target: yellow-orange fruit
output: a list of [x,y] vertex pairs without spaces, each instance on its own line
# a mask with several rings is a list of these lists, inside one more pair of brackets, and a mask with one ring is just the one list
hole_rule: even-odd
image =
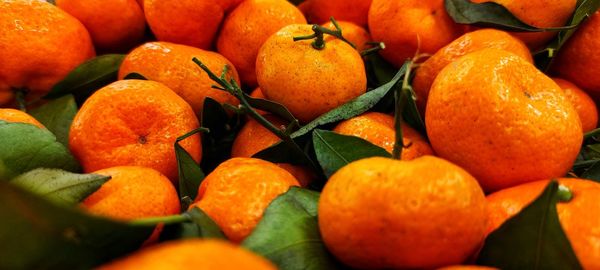
[[[369,33],[368,33],[366,29],[354,23],[345,21],[337,21],[338,26],[342,29],[342,33],[343,37],[352,43],[356,48],[360,52],[364,50],[368,47],[367,42],[371,42],[371,37]],[[332,30],[337,30],[331,21],[322,25],[323,26]],[[335,38],[330,36],[327,38]]]
[[40,128],[45,128],[42,124],[33,117],[30,115],[22,111],[14,109],[8,108],[0,108],[0,120],[3,120],[8,122],[25,123],[34,125]]
[[567,97],[571,102],[574,106],[582,123],[583,132],[588,132],[593,130],[597,127],[598,119],[598,110],[596,105],[593,99],[589,95],[574,84],[570,82],[563,79],[557,78],[552,78],[564,91]]

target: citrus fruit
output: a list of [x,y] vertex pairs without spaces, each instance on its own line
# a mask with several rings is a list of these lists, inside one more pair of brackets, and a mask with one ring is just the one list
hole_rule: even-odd
[[0,120],[3,120],[8,122],[23,123],[31,124],[36,126],[40,128],[45,128],[42,124],[33,117],[30,115],[22,111],[14,109],[8,108],[0,108]]
[[[589,180],[568,178],[562,178],[558,180],[560,184],[570,189],[573,195],[572,199],[567,202],[560,202],[556,205],[561,226],[570,242],[573,249],[584,269],[600,269],[600,247],[598,244],[600,233],[597,228],[600,227],[600,219],[598,215],[600,208],[596,200],[600,194],[600,184]],[[488,206],[488,232],[493,231],[508,219],[518,213],[540,195],[549,182],[545,180],[520,185],[499,191],[487,196]]]
[[314,33],[310,25],[295,24],[284,27],[266,41],[259,51],[256,64],[256,72],[259,85],[264,95],[269,99],[284,105],[302,122],[308,122],[366,92],[366,74],[364,64],[360,55],[353,47],[339,39],[327,40],[324,49],[317,49],[312,46],[313,40],[292,41],[294,37],[307,36]]
[[[157,82],[140,80],[126,80],[115,82],[99,90],[86,100],[74,118],[69,135],[69,146],[72,152],[80,162],[85,172],[91,172],[110,167],[130,165],[149,167],[159,171],[173,181],[177,181],[178,170],[173,146],[177,138],[199,127],[198,121],[190,106],[169,88]],[[201,145],[199,135],[195,135],[180,142],[181,146],[197,161],[201,158]]]
[[164,270],[190,268],[201,270],[235,270],[242,269],[265,270],[274,270],[278,269],[267,260],[240,247],[222,240],[188,239],[167,242],[141,250],[126,257],[99,267],[100,270],[108,270],[113,269],[124,270],[131,269]]
[[94,48],[89,33],[77,19],[53,5],[44,1],[14,0],[0,0],[0,58],[0,106],[9,103],[13,98],[14,91],[21,90],[40,95],[47,93],[52,87],[61,80],[74,68],[95,55]]
[[435,78],[444,67],[464,55],[485,48],[494,48],[506,50],[522,57],[529,62],[534,63],[530,51],[523,42],[507,33],[499,30],[491,29],[483,29],[467,33],[458,38],[442,48],[420,65],[416,72],[412,83],[417,99],[417,105],[421,113],[424,113],[430,88]]
[[379,51],[384,58],[399,68],[407,59],[412,58],[418,53],[427,53],[432,54],[462,34],[462,27],[455,23],[446,12],[443,0],[373,0],[369,13],[369,29],[373,39],[385,43],[386,49]]
[[592,98],[588,94],[572,83],[563,79],[557,78],[552,78],[564,91],[567,97],[571,102],[574,106],[577,112],[582,123],[583,132],[588,132],[593,130],[597,127],[598,119],[598,110],[596,105]]
[[228,79],[233,78],[239,83],[238,75],[234,66],[224,57],[217,53],[200,49],[194,47],[166,42],[149,42],[138,47],[129,53],[124,60],[119,70],[119,78],[122,79],[130,73],[138,73],[150,80],[161,82],[170,88],[190,104],[193,110],[197,113],[202,112],[205,97],[209,97],[221,103],[227,103],[236,105],[240,102],[232,95],[225,91],[212,88],[216,83],[209,78],[208,74],[192,61],[194,57],[199,59],[214,73],[220,76],[225,65],[228,67]]
[[326,23],[333,17],[337,20],[342,20],[351,22],[364,27],[367,25],[367,19],[372,0],[307,0],[305,3],[304,12],[311,23],[321,24]]
[[[368,33],[366,29],[354,23],[345,21],[337,21],[338,26],[342,29],[343,37],[352,43],[356,48],[360,52],[366,49],[368,46],[367,42],[370,42],[371,40],[370,34]],[[332,30],[336,30],[335,25],[331,22],[321,25]],[[334,38],[330,36],[329,38]]]
[[222,163],[212,172],[206,176],[198,190],[198,195],[192,207],[199,207],[216,222],[224,233],[231,241],[239,243],[249,235],[262,217],[264,211],[270,203],[279,195],[287,192],[290,187],[299,185],[296,179],[288,172],[272,163],[258,159],[248,158],[232,158]]
[[524,58],[506,51],[497,49],[484,49],[463,56],[444,68],[435,79],[430,92],[426,109],[425,120],[429,139],[436,154],[464,168],[477,178],[485,191],[493,191],[530,181],[566,175],[575,160],[582,142],[582,132],[581,123],[575,109],[559,86]]
[[401,269],[432,268],[461,263],[478,250],[484,239],[486,222],[485,197],[475,178],[459,167],[440,158],[429,156],[425,156],[411,161],[401,161],[377,157],[364,159],[350,163],[332,175],[322,191],[318,207],[319,225],[323,240],[329,250],[342,262],[351,267],[362,269]]
[[273,34],[286,25],[306,23],[306,20],[301,12],[292,4],[285,0],[245,0],[226,17],[219,35],[217,43],[218,52],[222,54],[233,63],[239,72],[242,82],[252,87],[257,85],[255,68],[257,55],[260,48],[267,39]]
[[[362,115],[343,121],[336,126],[333,131],[345,135],[349,135],[358,137],[368,141],[392,153],[395,141],[394,117],[386,114],[375,112],[369,112]],[[403,142],[404,146],[402,152],[401,160],[410,160],[425,155],[433,155],[433,151],[427,141],[415,130],[404,123],[402,123]]]
[[145,29],[145,20],[143,11],[136,0],[110,0],[106,1],[84,0],[57,0],[56,5],[81,21],[90,33],[93,42],[97,50],[104,52],[120,52],[128,50],[135,46],[143,37]]

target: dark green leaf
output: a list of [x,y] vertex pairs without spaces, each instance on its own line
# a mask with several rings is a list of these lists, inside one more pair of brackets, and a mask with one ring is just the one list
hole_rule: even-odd
[[59,142],[68,147],[69,135],[69,129],[78,109],[73,96],[71,95],[67,95],[57,99],[52,100],[45,104],[28,112],[40,122],[54,134]]
[[215,222],[205,213],[199,207],[195,207],[182,215],[189,217],[189,221],[178,224],[166,225],[161,236],[161,241],[188,238],[209,238],[226,239],[226,237]]
[[563,231],[559,221],[556,206],[559,199],[559,183],[553,180],[548,185],[540,196],[518,214],[508,220],[488,236],[477,260],[478,264],[496,267],[500,269],[530,269],[534,270],[541,269],[582,269],[568,239]]
[[263,217],[250,236],[245,239],[242,245],[252,251],[267,258],[277,265],[282,270],[292,270],[299,269],[322,270],[337,269],[336,262],[326,249],[320,235],[317,217],[317,209],[319,197],[319,193],[298,188],[292,187],[289,191],[275,199],[266,210]]
[[201,113],[201,122],[203,127],[207,128],[211,131],[202,137],[203,151],[203,158],[201,162],[201,166],[205,172],[210,172],[220,164],[231,157],[231,150],[233,142],[238,132],[242,128],[242,123],[240,115],[236,113],[228,114],[220,103],[208,97],[204,101],[203,110]]
[[582,178],[592,180],[599,182],[600,182],[600,160],[595,160],[593,164],[586,169],[580,176],[580,178]]
[[150,236],[155,226],[136,226],[120,223],[97,217],[88,216],[74,209],[55,205],[39,197],[24,191],[7,182],[0,181],[0,233],[0,269],[89,269],[99,264],[131,252],[139,248],[142,243]]
[[65,79],[55,85],[45,97],[51,99],[57,98],[69,94],[73,94],[78,102],[81,103],[94,92],[98,89],[111,83],[117,80],[119,68],[126,55],[118,54],[108,54],[106,55],[102,55],[87,61],[76,68],[72,72],[67,75]]
[[178,166],[179,184],[179,189],[180,197],[183,198],[187,197],[192,199],[196,198],[198,189],[205,176],[201,168],[191,156],[179,143],[189,137],[206,130],[203,127],[190,132],[178,138],[177,139],[174,146]]
[[383,59],[383,57],[376,53],[369,55],[365,57],[365,67],[367,71],[367,75],[368,81],[370,86],[374,87],[378,87],[392,80],[397,72],[397,70],[394,66]]
[[0,181],[5,180],[9,180],[23,173],[42,167],[63,169],[69,171],[79,171],[79,165],[64,145],[58,142],[55,136],[49,131],[30,124],[16,123],[11,123],[0,120]]
[[584,139],[586,139],[586,140],[596,136],[600,135],[600,128],[596,128],[598,129],[595,129],[591,131],[585,133],[584,135]]
[[339,169],[354,161],[365,158],[377,156],[384,157],[392,157],[386,150],[358,137],[342,135],[331,131],[317,129],[313,131],[313,143],[317,158],[326,176],[329,177]]
[[146,77],[138,73],[134,72],[128,74],[122,79],[126,80],[130,80],[132,79],[139,80],[149,80]]
[[287,108],[280,104],[275,102],[264,99],[254,98],[244,93],[244,97],[253,108],[258,109],[272,113],[289,122],[298,121]]
[[461,24],[472,24],[483,27],[488,27],[501,29],[509,31],[539,32],[553,30],[555,31],[572,28],[573,27],[547,28],[538,28],[525,23],[516,17],[507,9],[503,6],[494,2],[475,3],[468,0],[444,0],[446,11],[455,22]]
[[47,199],[59,204],[68,206],[77,204],[102,186],[102,185],[111,178],[108,176],[92,174],[76,174],[57,169],[36,169],[23,174],[11,180],[11,183],[20,187],[28,191],[39,195]]

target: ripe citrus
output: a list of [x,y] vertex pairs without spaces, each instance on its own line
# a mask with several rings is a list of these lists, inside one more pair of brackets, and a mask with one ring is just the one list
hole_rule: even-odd
[[446,67],[439,73],[432,86],[427,105],[425,118],[428,136],[435,152],[440,156],[464,168],[477,178],[485,191],[493,191],[526,182],[546,178],[563,176],[571,167],[579,151],[583,137],[581,123],[574,108],[558,85],[538,70],[524,58],[506,51],[497,49],[484,49],[463,56]]
[[592,130],[597,127],[598,119],[598,110],[596,105],[592,98],[588,94],[572,83],[568,81],[557,78],[552,79],[563,89],[567,97],[571,102],[574,106],[577,112],[582,123],[583,132],[587,132]]
[[94,49],[88,32],[82,24],[75,18],[51,4],[44,1],[6,0],[0,0],[0,52],[0,102],[0,106],[9,103],[13,98],[13,92],[18,89],[26,89],[31,92],[42,95],[49,91],[52,86],[64,78],[70,71],[83,62],[95,55]]
[[[370,35],[366,29],[351,22],[343,21],[337,21],[338,25],[342,30],[343,34],[343,37],[355,45],[357,50],[360,52],[364,50],[368,47],[367,42],[371,41]],[[335,25],[331,22],[321,25],[332,30],[336,30]]]
[[499,270],[496,268],[484,266],[472,265],[457,265],[453,266],[448,266],[436,269],[439,270]]
[[3,120],[8,122],[25,123],[34,125],[40,128],[45,128],[42,124],[33,117],[30,115],[22,111],[14,109],[8,108],[0,108],[0,120]]
[[216,222],[224,233],[231,241],[239,243],[249,235],[262,217],[264,211],[273,199],[287,191],[290,187],[299,185],[296,179],[288,172],[272,163],[258,159],[248,158],[233,158],[222,163],[204,179],[199,189],[194,206],[199,207]]
[[307,17],[311,23],[321,24],[326,23],[333,17],[337,20],[343,20],[351,22],[361,26],[367,26],[367,19],[372,0],[309,0],[305,2],[304,11]]
[[427,60],[417,69],[412,83],[417,99],[417,104],[422,115],[425,111],[427,99],[432,83],[441,70],[446,66],[462,56],[475,51],[486,48],[494,48],[506,50],[522,57],[529,62],[533,64],[533,59],[529,50],[523,42],[507,33],[499,30],[491,29],[483,29],[467,33],[442,48]]
[[[600,246],[598,245],[600,221],[598,214],[600,211],[600,206],[597,202],[597,199],[600,195],[600,184],[588,180],[568,178],[559,179],[559,183],[569,188],[573,194],[573,198],[567,202],[559,202],[557,205],[558,216],[562,227],[584,269],[600,269]],[[492,194],[487,197],[488,205],[488,232],[493,231],[508,219],[518,213],[538,196],[539,196],[548,183],[548,181],[537,181],[502,190]]]
[[373,0],[369,13],[369,28],[373,39],[377,41],[383,41],[386,45],[386,49],[380,51],[381,55],[391,63],[398,67],[402,65],[406,60],[413,57],[417,53],[434,53],[441,48],[462,34],[462,28],[451,19],[444,9],[444,0]]
[[134,270],[138,269],[153,270],[171,270],[191,268],[199,270],[236,270],[241,269],[264,270],[274,270],[278,269],[265,259],[233,244],[220,240],[191,239],[193,240],[182,240],[166,242],[158,245],[141,250],[126,257],[100,267],[99,270]]
[[297,24],[286,26],[269,38],[260,50],[257,58],[256,67],[257,79],[263,93],[267,98],[284,105],[302,122],[307,122],[330,110],[335,108],[366,92],[366,74],[363,61],[359,53],[347,43],[337,39],[328,39],[323,49],[319,50],[312,47],[313,40],[292,41],[294,37],[307,36],[314,33],[311,26]]
[[144,10],[146,19],[152,31],[159,40],[197,47],[203,49],[207,49],[211,48],[216,34],[224,16],[223,9],[216,0],[144,0]]
[[321,195],[318,210],[320,231],[327,247],[336,257],[349,266],[362,269],[398,269],[431,268],[461,263],[478,250],[485,236],[485,197],[476,180],[461,168],[446,161],[432,156],[426,156],[410,161],[401,161],[377,157],[360,160],[343,167],[332,176],[326,184]]
[[[84,103],[74,119],[70,130],[69,139],[70,149],[83,166],[84,171],[89,172],[116,166],[129,165],[143,166],[155,169],[168,177],[172,181],[177,182],[177,166],[173,144],[177,138],[199,127],[198,121],[190,106],[170,89],[158,82],[137,80],[126,80],[113,83],[97,91]],[[201,154],[200,135],[195,135],[181,142],[182,147],[187,150],[196,161],[200,160]]]
[[[335,127],[333,131],[341,134],[359,137],[368,141],[392,153],[395,140],[394,118],[386,114],[375,112],[369,112],[342,122]],[[433,155],[433,151],[427,141],[415,130],[402,122],[403,142],[404,146],[401,159],[404,160],[411,160],[424,155]]]
[[306,23],[306,20],[301,12],[293,5],[285,0],[248,0],[243,2],[227,16],[224,22],[218,38],[217,44],[218,52],[222,54],[236,66],[244,83],[252,87],[257,85],[255,68],[257,55],[260,48],[267,39],[273,34],[286,25]]
[[210,97],[221,103],[227,103],[235,105],[239,103],[237,99],[228,92],[211,88],[215,84],[203,70],[191,60],[195,57],[199,59],[214,73],[220,75],[225,65],[227,65],[229,78],[233,78],[239,83],[237,71],[227,59],[218,53],[207,51],[189,46],[176,44],[165,42],[149,42],[131,51],[124,60],[119,70],[119,78],[122,79],[130,73],[135,72],[140,74],[151,80],[157,81],[162,83],[169,87],[190,104],[193,110],[198,114],[202,111],[205,97]]
[[145,29],[145,20],[143,11],[136,0],[112,0],[106,1],[84,0],[57,0],[56,5],[81,21],[89,32],[95,46],[99,51],[106,52],[123,52],[129,50],[139,42],[143,37]]

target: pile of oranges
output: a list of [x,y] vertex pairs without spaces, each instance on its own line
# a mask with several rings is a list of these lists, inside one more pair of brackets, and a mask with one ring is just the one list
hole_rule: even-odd
[[[600,97],[600,12],[591,12],[564,45],[552,53],[553,61],[546,71],[535,66],[534,53],[557,39],[558,31],[512,32],[455,22],[443,0],[307,0],[297,4],[282,0],[59,0],[51,3],[39,0],[0,0],[0,123],[24,123],[46,130],[45,125],[26,112],[50,102],[44,96],[78,67],[100,55],[123,54],[115,82],[85,91],[94,92],[81,103],[69,126],[67,148],[81,166],[79,173],[106,175],[112,178],[78,204],[79,210],[123,222],[146,218],[176,215],[198,207],[212,219],[228,240],[175,240],[162,242],[162,223],[137,251],[99,266],[103,269],[276,269],[281,266],[239,246],[258,225],[271,202],[294,187],[319,191],[318,228],[322,242],[340,265],[354,269],[487,269],[474,263],[488,235],[535,200],[553,178],[572,194],[570,201],[558,203],[558,219],[580,263],[586,269],[600,269],[600,183],[580,178],[571,170],[584,144],[584,134],[598,128],[597,101]],[[357,137],[392,154],[401,153],[397,158],[371,157],[348,162],[328,178],[319,167],[299,161],[271,162],[253,156],[291,137],[293,131],[375,89],[365,62],[369,57],[382,57],[396,71],[413,59],[401,84],[393,88],[409,89],[411,101],[424,123],[424,131],[401,120],[403,112],[376,105],[361,114],[343,116],[341,121],[318,126],[342,135]],[[493,0],[471,0],[473,5],[494,1],[522,22],[533,27],[558,30],[569,23],[578,5],[576,0],[543,1]],[[236,127],[222,123],[232,135],[216,167],[204,166],[206,160],[216,161],[207,149],[206,134],[190,133],[202,129],[210,100],[221,104],[227,117],[237,118]],[[207,174],[197,189],[197,196],[184,204],[179,193],[182,172],[176,154],[176,142]],[[248,104],[249,98],[286,108],[285,113]],[[311,150],[302,149],[318,164]],[[295,121],[284,118],[290,112]]]

